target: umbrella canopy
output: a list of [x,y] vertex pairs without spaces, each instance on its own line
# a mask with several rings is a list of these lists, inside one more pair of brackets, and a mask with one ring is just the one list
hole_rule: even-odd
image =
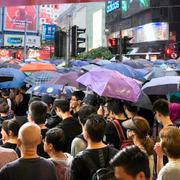
[[18,88],[22,87],[25,83],[24,84],[24,80],[26,77],[24,73],[16,69],[10,68],[0,68],[0,75],[2,71],[2,73],[6,72],[7,73],[5,74],[10,73],[10,75],[14,78],[10,81],[0,83],[0,87],[1,89],[10,88]]
[[38,85],[50,82],[50,80],[52,80],[54,78],[59,76],[60,74],[61,73],[50,71],[42,71],[40,72],[33,72],[30,76],[26,77],[25,82],[31,85]]
[[13,80],[13,76],[14,77],[12,73],[11,72],[6,70],[6,68],[1,68],[0,71],[0,82],[4,82]]
[[20,69],[22,67],[18,64],[12,64],[6,63],[2,63],[1,65],[0,63],[0,68],[9,68]]
[[141,92],[140,87],[136,81],[119,73],[119,72],[101,68],[95,68],[97,69],[92,69],[92,70],[79,77],[77,80],[80,83],[91,89],[99,95],[102,96],[109,97],[126,100],[133,102],[137,102],[139,96]]
[[89,71],[93,69],[94,68],[98,68],[100,66],[93,64],[87,64],[89,65],[82,66],[81,69],[87,71]]
[[135,103],[132,103],[132,105],[142,108],[150,110],[154,109],[153,108],[153,106],[151,101],[147,94],[146,94],[143,92],[142,92],[138,99],[139,100]]
[[155,78],[167,76],[178,76],[178,73],[173,69],[168,68],[164,69],[160,67],[154,67],[151,72],[146,75],[145,78],[148,80]]
[[67,98],[70,98],[74,89],[73,87],[61,85],[47,84],[43,84],[36,86],[32,86],[26,93],[28,94],[32,94],[38,96],[49,95],[53,97],[56,97],[60,95],[66,95]]
[[58,84],[71,86],[75,87],[79,87],[79,85],[76,80],[77,80],[78,76],[79,78],[79,73],[74,71],[75,72],[70,72],[65,74],[61,74],[60,76],[60,74],[57,76],[51,79],[50,83],[53,84]]
[[153,95],[164,95],[175,92],[179,92],[180,90],[180,76],[165,76],[163,77],[155,78],[150,81],[143,86],[142,89],[146,94]]
[[88,61],[76,60],[72,61],[70,63],[72,66],[81,67],[85,65],[88,65],[90,63]]
[[122,61],[122,63],[130,66],[136,69],[141,69],[145,68],[145,65],[139,61],[131,60],[126,60]]
[[109,64],[111,64],[111,61],[107,60],[100,60],[94,63],[101,66],[103,66]]
[[24,72],[28,72],[43,71],[56,71],[56,67],[54,65],[45,63],[30,63],[32,64],[27,64],[22,67],[21,68],[20,70]]
[[124,75],[138,80],[143,81],[145,80],[141,72],[138,71],[127,65],[120,63],[109,63],[111,64],[107,64],[103,66],[103,67],[108,69],[117,71]]

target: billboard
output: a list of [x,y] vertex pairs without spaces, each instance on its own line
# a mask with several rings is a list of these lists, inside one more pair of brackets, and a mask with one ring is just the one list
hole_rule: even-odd
[[14,6],[5,8],[4,23],[4,30],[9,31],[16,31],[21,32],[25,31],[25,27],[26,28],[28,32],[37,32],[37,20],[38,22],[37,14],[38,14],[36,6]]
[[42,40],[45,41],[53,41],[55,36],[56,29],[57,29],[56,25],[44,24],[43,23],[42,30]]
[[151,42],[152,41],[164,41],[169,40],[169,24],[165,22],[157,22],[155,23],[151,23],[140,26],[134,28],[123,30],[122,29],[122,34],[123,38],[125,36],[133,37],[134,38],[130,41],[133,43]]
[[150,7],[150,0],[123,0],[121,1],[122,3],[122,17],[127,17],[137,13]]
[[120,8],[120,1],[118,0],[110,0],[112,1],[107,1],[106,6],[106,13],[110,13],[114,11],[115,10]]
[[[4,35],[4,46],[24,46],[24,35],[13,35],[8,34]],[[40,42],[40,37],[38,36],[27,36],[26,39],[26,45],[29,47],[39,47],[37,48],[41,47]]]
[[2,8],[0,8],[0,33],[2,30]]

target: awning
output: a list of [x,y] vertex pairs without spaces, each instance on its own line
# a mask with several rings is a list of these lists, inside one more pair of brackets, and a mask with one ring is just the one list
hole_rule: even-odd
[[94,2],[102,2],[106,0],[0,0],[0,7],[3,6],[13,6],[28,5],[34,5],[49,4],[55,4],[70,3],[79,3]]

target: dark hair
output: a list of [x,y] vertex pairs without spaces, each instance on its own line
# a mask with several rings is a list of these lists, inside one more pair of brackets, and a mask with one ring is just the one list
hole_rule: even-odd
[[41,124],[45,123],[47,114],[47,107],[46,103],[45,103],[41,101],[36,101],[32,102],[29,106],[29,111],[31,112],[29,112],[32,117],[33,121],[37,124]]
[[87,119],[87,120],[85,124],[85,128],[90,138],[93,142],[99,142],[103,140],[104,135],[106,126],[106,122],[102,116],[95,114],[90,115]]
[[64,133],[62,129],[60,128],[53,128],[49,130],[46,132],[45,140],[48,144],[52,144],[54,149],[56,150],[54,151],[61,151],[63,150],[64,142]]
[[107,108],[108,110],[113,112],[113,113],[117,115],[123,113],[125,115],[127,114],[125,113],[122,101],[120,100],[112,99],[114,100],[111,100],[107,101]]
[[129,146],[118,152],[110,162],[111,165],[115,167],[121,166],[126,172],[128,174],[134,178],[135,178],[138,173],[140,172],[144,172],[146,178],[149,179],[150,177],[149,159],[148,159],[147,155],[136,146],[132,145],[134,146]]
[[173,126],[169,126],[164,128],[160,131],[160,132],[161,144],[163,150],[167,156],[171,157],[172,158],[176,159],[180,158],[180,129],[177,127]]
[[164,116],[168,116],[169,114],[169,104],[167,100],[163,99],[159,99],[155,101],[153,105],[153,111],[158,111],[159,112]]
[[81,100],[82,101],[84,99],[85,95],[86,94],[82,91],[74,91],[72,94],[72,96],[75,96],[77,100]]
[[6,99],[2,98],[0,98],[0,113],[8,113],[9,109],[9,106]]
[[137,113],[138,109],[138,107],[137,106],[133,106],[132,103],[128,102],[129,101],[124,101],[124,105],[127,109],[129,112]]
[[41,98],[36,96],[32,96],[34,97],[31,97],[28,103],[30,105],[32,102],[37,101],[41,101]]
[[18,121],[14,119],[9,119],[11,120],[7,120],[3,121],[2,126],[2,130],[3,128],[7,135],[8,134],[9,136],[9,132],[12,131],[13,135],[14,136],[18,136],[18,132],[19,132],[20,125]]
[[56,99],[53,104],[54,109],[57,108],[58,108],[64,113],[69,111],[70,109],[70,104],[68,100],[60,99]]
[[78,113],[80,123],[82,123],[84,125],[85,124],[88,117],[90,115],[97,112],[96,111],[96,110],[94,106],[89,105],[85,105],[81,107]]

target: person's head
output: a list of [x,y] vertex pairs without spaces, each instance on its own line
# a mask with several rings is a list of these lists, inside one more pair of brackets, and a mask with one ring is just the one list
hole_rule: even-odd
[[97,95],[93,94],[87,94],[83,100],[83,104],[88,105],[94,106],[94,107],[98,108],[99,104],[98,103],[98,99]]
[[1,94],[2,94],[2,97],[6,99],[9,98],[10,92],[9,90],[3,90]]
[[60,99],[56,99],[54,102],[53,107],[57,115],[61,118],[64,118],[62,116],[64,115],[62,114],[69,113],[70,109],[70,104],[68,100]]
[[160,131],[159,137],[160,135],[160,143],[163,150],[166,155],[171,158],[175,159],[179,159],[180,157],[180,129],[177,127],[173,126],[169,126],[164,128]]
[[153,154],[154,143],[152,139],[148,136],[149,130],[150,132],[150,127],[148,121],[142,117],[138,116],[136,116],[131,119],[127,120],[122,123],[122,126],[127,129],[127,134],[128,138],[133,139],[133,142],[140,142],[140,143],[144,148],[149,155]]
[[124,104],[124,110],[128,118],[132,118],[133,116],[137,114],[138,108],[137,106],[133,106],[132,103],[125,101]]
[[48,108],[48,112],[50,112],[53,106],[53,101],[54,101],[53,97],[52,97],[48,95],[43,95],[41,98],[41,100],[47,104]]
[[117,180],[148,180],[150,179],[150,175],[149,160],[146,154],[142,151],[136,146],[129,146],[118,152],[110,162],[110,163],[114,168],[115,166],[115,176]]
[[123,104],[121,101],[122,100],[118,100],[112,99],[114,100],[109,100],[107,103],[107,108],[109,111],[109,115],[112,117],[110,118],[115,118],[115,116],[124,115],[125,115]]
[[162,122],[164,118],[165,117],[169,116],[169,102],[167,100],[163,99],[159,99],[155,101],[153,105],[153,110],[155,114],[155,118],[159,121],[157,122]]
[[34,96],[30,98],[28,104],[29,106],[32,102],[37,101],[41,101],[41,98],[36,96]]
[[1,132],[2,136],[3,143],[4,142],[5,142],[10,139],[12,138],[16,138],[18,136],[18,132],[20,127],[20,125],[18,121],[14,119],[9,119],[11,120],[7,120],[3,121],[2,126]]
[[49,153],[50,154],[54,152],[56,152],[63,151],[64,141],[64,133],[62,129],[58,128],[51,128],[53,129],[49,129],[46,133],[46,134],[44,142],[44,148],[45,152]]
[[71,98],[70,103],[70,107],[74,110],[76,110],[78,107],[79,109],[85,96],[85,93],[82,91],[74,91]]
[[46,120],[47,112],[47,107],[46,103],[45,103],[41,101],[36,101],[32,102],[29,106],[28,115],[28,120],[31,121],[32,121],[39,125],[42,124],[44,124]]
[[36,124],[31,122],[28,122],[21,126],[21,128],[19,130],[17,142],[18,147],[22,150],[31,150],[31,148],[34,152],[36,149],[38,144],[40,144],[42,139],[41,132],[41,131],[40,127]]
[[95,107],[94,107],[90,105],[83,105],[80,109],[78,113],[78,118],[81,125],[84,125],[85,124],[88,117],[90,115],[94,113],[96,113],[96,111]]
[[0,113],[7,114],[9,110],[9,106],[6,99],[2,98],[0,98]]
[[103,139],[105,131],[106,125],[106,123],[103,117],[99,115],[95,114],[93,114],[89,116],[86,121],[85,125],[83,127],[83,134],[84,138],[88,141],[89,140],[95,143],[101,142]]

